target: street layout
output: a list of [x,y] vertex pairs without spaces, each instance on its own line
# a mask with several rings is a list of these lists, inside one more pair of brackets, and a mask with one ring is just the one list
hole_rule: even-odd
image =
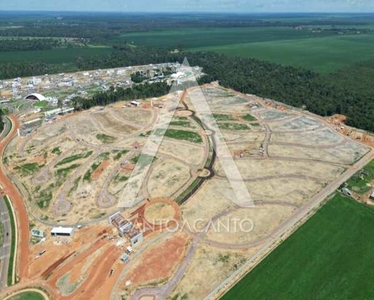
[[[310,212],[319,207],[321,203],[343,183],[356,172],[373,159],[374,155],[371,151],[350,167],[340,176],[328,185],[311,199],[306,205],[297,206],[298,210],[294,215],[266,236],[255,242],[256,245],[262,245],[261,249],[248,261],[210,294],[206,299],[214,299],[249,269],[250,264],[257,261],[269,252],[279,239],[292,230],[298,222],[307,216]],[[161,287],[156,287],[139,289],[132,295],[130,299],[139,299],[150,295],[156,299],[164,299],[169,296],[181,280],[192,260],[199,244],[203,243],[222,249],[237,249],[246,248],[254,245],[254,243],[240,245],[221,243],[207,239],[204,232],[198,234],[185,230],[188,235],[192,238],[192,242],[181,263],[170,280]],[[26,208],[18,191],[2,171],[0,181],[5,193],[9,195],[17,213],[17,227],[20,237],[17,247],[17,268],[21,283],[9,289],[11,291],[26,287],[31,283],[22,281],[27,278],[29,227]],[[52,295],[56,294],[52,288],[58,277],[68,270],[77,262],[82,260],[95,250],[103,246],[105,241],[101,240],[88,252],[83,252],[67,263],[46,282],[38,280],[32,283],[42,287]],[[260,123],[265,129],[265,139],[263,143],[264,157],[256,159],[287,160],[287,158],[272,156],[268,153],[269,144],[273,144],[270,139],[273,132],[268,125],[273,122],[264,120],[257,115]],[[19,120],[14,116],[10,116],[13,124],[11,133],[1,142],[1,152],[19,127]],[[84,291],[85,287],[92,286],[98,278],[95,273],[89,277],[95,280],[90,283],[88,279],[75,293],[63,299],[79,299],[79,292]],[[129,267],[126,266],[120,274],[114,278],[115,282],[111,297],[116,300],[118,286]],[[216,220],[238,208],[226,209],[213,216],[211,220]],[[261,202],[256,205],[271,205],[296,206],[285,201],[276,203],[270,202]],[[89,165],[100,152],[104,151],[104,147],[89,146],[98,151],[83,168]],[[70,179],[66,188],[62,189],[59,199],[63,199],[63,193],[70,188],[75,175]],[[321,149],[339,145],[347,141],[347,137],[343,136],[344,140],[333,145],[315,146]],[[138,248],[137,255],[139,255],[151,245],[151,241]],[[48,176],[47,165],[46,169],[42,170],[34,180]],[[306,159],[288,158],[289,161],[304,161],[321,162],[317,159]],[[111,265],[104,266],[107,260],[103,260],[99,266],[98,270],[109,270]],[[104,252],[114,258],[113,252],[119,251],[114,247],[110,247]],[[283,143],[278,143],[286,146],[288,145],[304,147],[309,147],[301,144]],[[253,179],[255,181],[265,181],[271,179],[271,176]],[[70,136],[77,140],[73,128],[69,127]],[[208,156],[209,148],[205,142],[204,157]],[[104,191],[97,200],[98,205],[105,196]],[[300,175],[284,175],[284,178],[293,178]],[[299,116],[292,116],[281,120],[296,118]],[[330,127],[324,120],[320,118],[324,125]],[[197,167],[193,166],[195,170],[205,163],[203,163]],[[5,279],[2,271],[1,280]],[[201,128],[200,134],[206,129]],[[52,163],[58,163],[58,159]],[[5,254],[9,254],[9,248]],[[345,165],[337,163],[335,165]],[[318,179],[312,177],[308,179]],[[235,144],[240,142],[231,142]],[[201,136],[206,139],[205,135]],[[101,221],[97,220],[92,223]]]

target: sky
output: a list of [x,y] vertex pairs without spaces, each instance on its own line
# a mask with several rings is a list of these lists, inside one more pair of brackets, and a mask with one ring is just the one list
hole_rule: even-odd
[[374,12],[374,0],[62,0],[58,1],[48,0],[14,0],[10,1],[4,0],[0,0],[0,10],[37,10],[60,11],[96,11],[151,12],[230,12],[234,13],[279,12]]

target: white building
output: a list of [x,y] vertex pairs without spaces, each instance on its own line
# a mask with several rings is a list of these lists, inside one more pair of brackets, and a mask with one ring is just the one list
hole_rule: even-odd
[[74,228],[72,227],[54,227],[51,231],[51,236],[55,236],[53,237],[60,236],[65,236],[72,237],[72,236],[74,232]]
[[32,100],[45,101],[46,99],[47,98],[42,95],[38,93],[33,93],[28,95],[24,98],[27,100]]

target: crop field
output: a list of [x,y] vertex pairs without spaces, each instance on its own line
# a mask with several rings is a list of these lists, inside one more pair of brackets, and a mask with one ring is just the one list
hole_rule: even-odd
[[[315,36],[308,31],[304,31],[294,30],[290,28],[282,27],[256,27],[252,28],[186,28],[174,30],[152,31],[141,33],[135,33],[125,34],[121,36],[123,40],[136,45],[159,46],[175,47],[181,44],[184,48],[188,49],[200,47],[218,46],[245,43],[264,42],[278,40],[288,40],[314,37]],[[322,33],[321,35],[326,35]]]
[[17,62],[24,61],[38,61],[50,64],[70,63],[74,61],[77,57],[86,57],[99,55],[110,54],[113,50],[110,48],[96,47],[98,48],[85,48],[63,49],[44,50],[28,51],[16,51],[0,52],[0,63],[5,63],[13,61]]
[[374,42],[374,35],[361,35],[359,36],[334,36],[314,38],[305,38],[251,42],[225,45],[211,46],[203,46],[193,49],[193,51],[215,51],[226,55],[247,57],[270,61],[278,64],[297,66],[323,73],[329,73],[351,65],[360,61],[367,60],[373,57],[372,46]]
[[241,299],[330,299],[372,299],[374,295],[370,282],[374,279],[374,270],[368,266],[374,258],[374,254],[371,250],[374,244],[374,238],[372,234],[364,229],[374,227],[374,209],[342,196],[339,193],[289,238],[284,242],[261,263],[247,275],[224,296],[222,300]]

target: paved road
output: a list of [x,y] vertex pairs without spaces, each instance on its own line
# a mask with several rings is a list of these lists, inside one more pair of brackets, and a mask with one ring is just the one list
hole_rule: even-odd
[[10,220],[7,207],[3,198],[4,197],[0,197],[0,221],[4,226],[4,241],[3,245],[0,249],[0,290],[1,290],[7,287],[7,278],[9,262],[10,255],[11,235],[11,227]]
[[[4,241],[3,245],[0,249],[0,290],[1,290],[7,287],[7,278],[9,262],[10,255],[11,235],[11,227],[10,220],[7,207],[3,198],[0,195],[0,223],[2,223],[4,227]],[[0,136],[0,140],[3,140],[9,133],[11,129],[11,122],[7,117],[3,118],[4,124],[4,129]]]
[[2,132],[1,133],[0,137],[0,141],[4,139],[8,134],[11,128],[11,123],[7,117],[4,117],[3,120],[4,124],[4,128]]

